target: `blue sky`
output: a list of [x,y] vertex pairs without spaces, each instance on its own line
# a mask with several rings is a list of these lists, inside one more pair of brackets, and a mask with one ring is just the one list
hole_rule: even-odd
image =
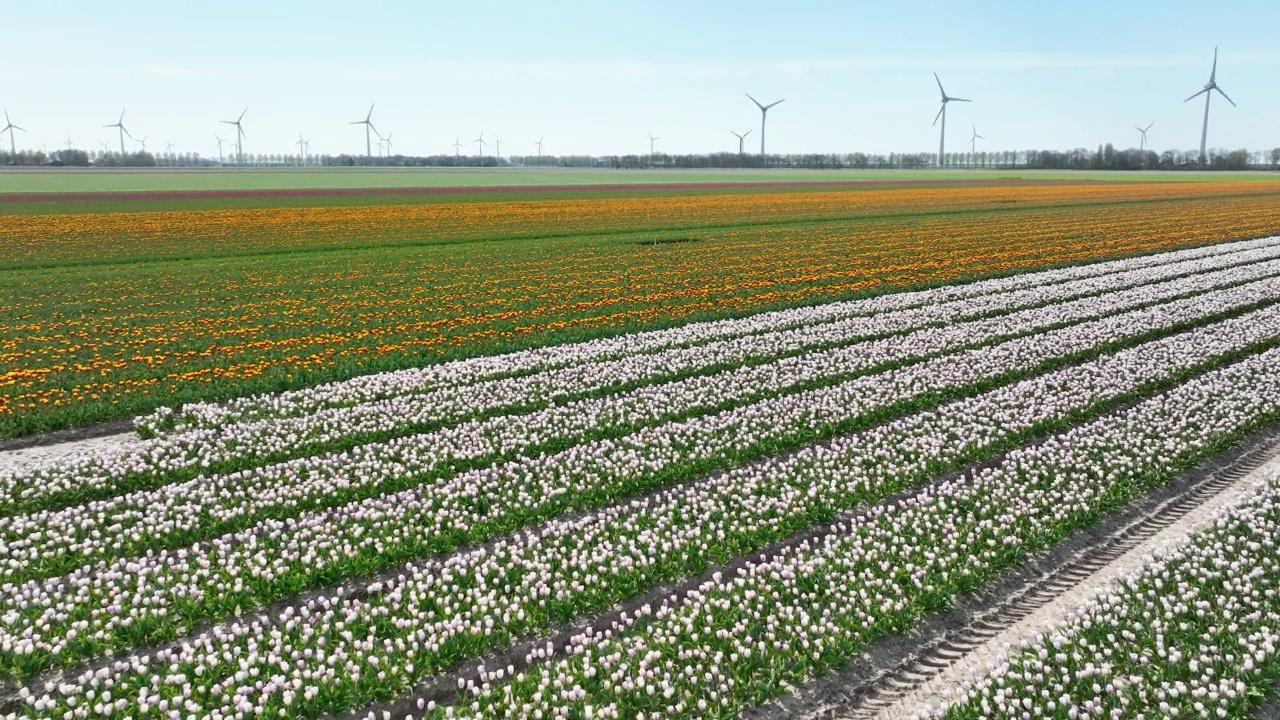
[[534,152],[533,143],[542,136],[548,153],[610,154],[648,151],[648,132],[660,137],[657,149],[680,153],[736,149],[730,130],[754,129],[747,146],[758,148],[759,114],[742,93],[787,101],[769,113],[768,140],[770,152],[937,150],[935,69],[951,94],[974,99],[949,108],[948,147],[962,149],[975,123],[990,149],[1137,145],[1135,125],[1155,121],[1149,139],[1154,148],[1197,148],[1203,104],[1182,102],[1207,81],[1214,44],[1221,45],[1218,81],[1240,108],[1214,98],[1209,137],[1212,147],[1280,147],[1280,2],[894,2],[632,1],[336,2],[113,2],[44,0],[0,6],[6,36],[0,70],[0,103],[28,133],[18,135],[19,145],[54,148],[68,137],[93,150],[116,137],[103,127],[127,107],[126,126],[156,151],[171,141],[175,149],[216,156],[215,133],[230,136],[219,122],[247,108],[245,152],[289,152],[300,132],[311,140],[313,152],[363,151],[363,129],[350,125],[375,101],[374,122],[405,154],[451,153],[454,139],[501,138],[503,154]]

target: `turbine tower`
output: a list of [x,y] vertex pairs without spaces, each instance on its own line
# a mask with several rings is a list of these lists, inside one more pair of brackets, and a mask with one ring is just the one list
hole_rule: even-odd
[[1144,128],[1135,125],[1134,128],[1140,132],[1140,152],[1145,150],[1145,144],[1147,140],[1147,131],[1154,125],[1154,121]]
[[16,144],[14,138],[14,132],[15,130],[27,132],[22,128],[13,124],[8,116],[7,109],[5,109],[4,114],[5,114],[6,126],[2,129],[0,129],[0,135],[7,131],[10,135],[11,145],[11,154],[16,156]]
[[543,145],[543,139],[541,136],[535,144],[538,150],[538,157],[542,157]]
[[947,103],[954,101],[965,102],[971,102],[970,100],[962,98],[948,96],[945,91],[935,71],[934,75],[938,85],[941,95],[941,108],[933,123],[936,126],[940,117],[942,121],[940,136],[940,142],[938,160],[939,167],[943,167],[945,163],[945,145],[946,111]]
[[746,136],[750,134],[751,130],[750,129],[741,134],[731,130],[730,132],[739,139],[739,154],[740,156],[744,154],[744,141]]
[[499,161],[501,160],[501,155],[500,148],[501,142],[499,137],[495,136],[494,141],[495,150],[496,156]]
[[1200,146],[1200,163],[1203,167],[1206,163],[1206,146],[1210,99],[1212,91],[1216,90],[1220,94],[1235,107],[1237,107],[1233,100],[1216,84],[1217,47],[1215,45],[1213,64],[1210,79],[1200,91],[1187,98],[1184,103],[1202,94],[1206,96],[1204,116]]
[[241,123],[242,119],[247,112],[247,106],[239,117],[234,121],[223,120],[222,123],[234,125],[236,129],[236,135],[235,139],[236,143],[237,163],[239,165],[243,164],[242,141],[244,134]]
[[487,144],[484,139],[483,135],[483,131],[481,131],[479,137],[474,141],[478,147],[478,157],[483,157],[483,147]]
[[972,156],[976,156],[976,139],[987,139],[976,132],[976,124],[972,126],[971,148],[971,162],[973,161]]
[[765,125],[767,117],[767,111],[771,108],[785,101],[785,98],[767,105],[763,105],[753,97],[748,94],[745,95],[759,108],[762,114],[761,129],[761,148],[760,153],[762,157],[765,156]]
[[123,125],[123,117],[126,112],[123,108],[117,123],[103,126],[105,128],[118,128],[119,132],[119,139],[121,158],[123,159],[125,156],[124,138],[126,134],[132,139],[134,138]]
[[371,117],[374,106],[372,103],[365,119],[358,121],[354,121],[348,124],[362,124],[366,126],[366,157],[372,157],[371,152],[371,143],[370,130],[375,128],[374,127],[371,122]]

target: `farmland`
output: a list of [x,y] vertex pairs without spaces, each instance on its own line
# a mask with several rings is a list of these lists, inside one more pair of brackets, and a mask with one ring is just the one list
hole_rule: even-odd
[[473,202],[289,207],[287,196],[273,209],[161,209],[125,212],[51,212],[5,216],[1,231],[4,325],[0,346],[0,433],[10,436],[129,417],[165,406],[298,387],[374,372],[599,336],[1123,255],[1272,234],[1280,224],[1276,184],[1219,182],[867,187],[837,190]]
[[[288,194],[245,205],[242,198],[122,198],[118,209],[40,199],[4,216],[3,426],[10,437],[128,418],[134,432],[0,462],[0,717],[732,718],[791,696],[785,716],[886,717],[803,692],[889,644],[913,643],[915,629],[1055,552],[1088,551],[1087,534],[1157,494],[1212,481],[1212,467],[1242,467],[1280,419],[1280,186],[1268,183],[1050,182],[1046,181],[618,193],[544,191],[539,197],[359,202],[338,194],[295,205]],[[965,685],[934,717],[1125,717],[1248,713],[1276,680],[1275,538],[1280,532],[1280,483],[1271,477],[1050,633]]]

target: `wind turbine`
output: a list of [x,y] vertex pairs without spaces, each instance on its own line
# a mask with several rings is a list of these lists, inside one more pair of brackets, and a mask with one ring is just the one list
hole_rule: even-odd
[[480,136],[474,141],[478,147],[478,157],[483,157],[483,149],[486,143],[483,137],[483,131],[481,131]]
[[651,159],[654,154],[654,145],[655,141],[661,139],[660,137],[655,137],[650,133],[648,135],[650,142],[650,153]]
[[118,128],[119,132],[119,139],[121,158],[123,159],[125,156],[124,135],[128,135],[132,139],[134,138],[123,125],[123,118],[125,111],[123,108],[121,114],[117,123],[103,126],[105,128]]
[[215,138],[217,142],[218,149],[219,155],[219,163],[224,164],[223,152],[222,147],[224,140],[219,136],[215,134]]
[[166,140],[166,153],[168,154],[172,154],[173,150],[172,151],[173,146],[172,143]]
[[501,155],[500,148],[501,142],[499,138],[495,135],[494,142],[496,156],[499,161],[501,160]]
[[139,140],[141,148],[141,152],[145,155],[147,151],[146,148],[146,137],[144,137],[140,140]]
[[739,139],[739,155],[744,155],[744,140],[746,136],[750,134],[751,130],[750,129],[741,134],[731,130],[730,132]]
[[535,144],[538,150],[538,157],[542,157],[543,145],[543,139],[541,136]]
[[305,165],[305,152],[306,142],[303,138],[301,134],[299,134],[299,139],[295,144],[299,147],[301,163]]
[[68,134],[67,139],[67,143],[66,141],[65,145],[69,151],[74,149],[74,144],[69,134]]
[[379,152],[379,157],[383,156],[384,149],[383,144],[385,140],[375,128],[374,133],[378,140]]
[[13,124],[8,116],[7,109],[5,109],[4,114],[5,114],[6,126],[2,129],[0,129],[0,133],[9,132],[11,141],[11,154],[16,156],[16,146],[14,138],[14,132],[15,130],[27,132],[22,128]]
[[109,142],[98,141],[102,149],[102,153],[105,154],[108,150],[109,146]]
[[388,133],[390,134],[381,140],[385,143],[386,148],[386,152],[387,158],[391,156],[393,146],[392,139],[394,133]]
[[971,148],[971,156],[976,156],[976,139],[987,139],[976,132],[976,124],[972,127]]
[[1208,75],[1208,82],[1204,83],[1204,89],[1182,101],[1189,102],[1202,95],[1204,96],[1204,125],[1201,129],[1201,165],[1204,165],[1204,142],[1208,137],[1208,100],[1213,94],[1213,90],[1226,99],[1236,109],[1235,100],[1231,100],[1229,96],[1222,92],[1222,88],[1217,85],[1217,46],[1213,46],[1213,68]]
[[244,134],[241,123],[242,119],[247,112],[247,106],[236,121],[230,121],[224,120],[219,122],[226,124],[234,125],[236,129],[236,136],[235,140],[236,144],[237,160],[238,165],[243,164],[242,141]]
[[455,137],[455,145],[454,143],[455,151],[455,159],[460,158],[460,150],[463,146],[460,142],[459,138]]
[[309,158],[309,150],[310,146],[309,144],[309,140],[303,140],[304,165],[308,164]]
[[760,153],[762,157],[765,155],[765,124],[767,117],[767,111],[771,108],[785,101],[785,98],[765,106],[748,94],[745,95],[760,109],[762,114],[761,129],[761,149]]
[[1140,152],[1145,150],[1145,143],[1147,140],[1147,131],[1154,125],[1154,121],[1144,128],[1135,125],[1134,128],[1140,132]]
[[946,109],[947,103],[954,101],[965,102],[971,102],[970,100],[962,98],[948,96],[945,91],[935,71],[934,75],[938,85],[941,95],[941,108],[933,123],[936,126],[940,117],[942,121],[940,136],[940,146],[938,160],[939,168],[945,164],[945,145]]
[[365,119],[360,121],[354,121],[348,124],[362,124],[366,126],[366,157],[372,157],[371,152],[371,145],[370,130],[374,130],[376,132],[371,122],[371,117],[374,106],[372,103]]

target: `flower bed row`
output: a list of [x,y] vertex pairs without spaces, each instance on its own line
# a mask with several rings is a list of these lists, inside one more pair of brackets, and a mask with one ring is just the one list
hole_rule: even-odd
[[1248,717],[1251,703],[1268,692],[1280,674],[1280,517],[1280,478],[1270,477],[1239,505],[1227,507],[1182,543],[1154,551],[1137,571],[1105,588],[1056,629],[1015,652],[988,675],[959,688],[948,709],[927,714],[957,720],[1034,717],[1070,719],[1122,717],[1140,720],[1173,717]]
[[[39,702],[61,714],[74,696],[79,706],[108,689],[120,710],[143,714],[184,695],[207,711],[243,709],[309,714],[385,697],[409,687],[413,681],[520,636],[543,631],[591,610],[603,609],[658,582],[687,575],[757,549],[860,503],[872,502],[1048,428],[1065,426],[1096,408],[1214,364],[1263,339],[1280,336],[1280,312],[1174,336],[912,416],[785,457],[779,457],[495,542],[492,546],[400,568],[353,598],[343,591],[320,595],[270,618],[228,622],[165,650],[111,662],[100,671],[76,675]],[[305,537],[296,523],[265,524],[252,536],[164,557],[137,558],[109,572],[88,573],[8,590],[1,618],[6,632],[0,644],[6,666],[19,674],[46,666],[55,656],[92,657],[109,648],[182,627],[184,614],[212,592],[234,602],[274,583],[296,593],[299,577],[344,565],[347,573],[375,563],[397,545],[411,545],[420,529],[384,525],[356,532],[361,517],[355,512],[333,519],[329,538]],[[1269,372],[1280,358],[1268,352]],[[218,564],[238,556],[235,567]],[[619,471],[641,465],[634,459]]]
[[[851,657],[874,638],[908,629],[920,615],[983,583],[1027,553],[1043,549],[1280,414],[1280,352],[1273,351],[1200,378],[1123,413],[1075,429],[1036,447],[1016,451],[997,467],[930,489],[898,505],[881,505],[795,548],[741,567],[626,618],[613,629],[574,637],[565,654],[508,678],[500,668],[465,688],[459,708],[407,708],[414,717],[545,717],[652,718],[678,716],[726,718]],[[1080,648],[1049,641],[1004,678],[1000,701],[956,717],[1167,718],[1184,709],[1190,717],[1225,717],[1218,710],[1245,706],[1247,688],[1237,675],[1276,674],[1275,546],[1264,544],[1276,521],[1273,517],[1259,530],[1237,524],[1239,556],[1208,553],[1205,564],[1164,579],[1159,571],[1135,588],[1142,600],[1126,612],[1111,601],[1081,620]],[[244,696],[251,706],[264,696],[251,691]],[[1115,615],[1128,619],[1123,628],[1107,622]],[[1086,699],[1073,707],[1073,694]]]
[[[864,378],[835,383],[870,369],[1034,331],[1137,304],[1210,281],[1206,275],[1166,283],[850,347],[553,408],[517,418],[500,417],[397,441],[225,476],[205,478],[64,509],[0,519],[0,559],[10,580],[38,572],[49,575],[100,559],[122,557],[212,539],[268,519],[289,519],[310,510],[332,508],[341,515],[355,508],[393,507],[420,515],[418,523],[437,526],[419,541],[439,551],[458,543],[474,527],[547,517],[550,504],[525,499],[552,497],[561,507],[589,507],[626,490],[614,483],[587,481],[611,455],[641,457],[652,474],[663,478],[668,467],[736,462],[813,436],[805,428],[845,428],[851,421],[942,392],[952,392],[1138,337],[1280,298],[1280,277],[1258,281],[991,346]],[[558,442],[568,446],[564,451],[456,473],[458,463],[496,459]],[[1225,272],[1234,280],[1243,272],[1280,269],[1275,262]],[[580,441],[612,430],[619,440]],[[835,408],[815,419],[808,406]],[[686,415],[727,408],[680,423]],[[476,490],[481,488],[488,499],[477,503]],[[787,394],[817,384],[817,390]],[[386,498],[385,492],[411,489]]]
[[[44,466],[0,475],[0,492],[10,500],[0,505],[0,513],[63,508],[73,504],[170,484],[163,494],[216,493],[227,483],[251,487],[259,477],[304,477],[323,466],[327,475],[377,462],[415,463],[400,458],[427,444],[440,449],[431,460],[438,467],[460,462],[477,462],[497,446],[510,454],[542,444],[568,443],[580,438],[583,423],[590,425],[602,406],[654,401],[653,397],[698,398],[703,408],[650,413],[650,422],[782,393],[785,383],[760,380],[787,369],[788,361],[801,354],[855,362],[845,375],[872,368],[884,354],[878,345],[849,345],[860,340],[916,330],[918,354],[937,353],[1037,328],[1017,314],[985,324],[969,323],[978,339],[960,333],[930,334],[930,326],[1026,307],[1035,308],[1080,297],[1064,306],[1057,321],[1065,322],[1275,274],[1280,266],[1278,245],[1128,271],[1082,280],[964,299],[870,317],[862,316],[652,353],[367,402],[355,406],[324,409],[303,417],[270,418],[162,436],[139,444],[53,461]],[[181,484],[186,477],[235,473],[241,469],[254,472]],[[311,452],[323,454],[293,463],[260,463]],[[617,400],[588,397],[575,403],[572,399],[611,391],[622,391]],[[1055,316],[1052,306],[1033,316],[1043,325]],[[520,439],[500,431],[518,423]],[[756,371],[737,369],[744,363],[759,363]],[[662,386],[648,384],[690,375]],[[399,474],[432,472],[428,467]],[[146,492],[135,498],[149,504]]]
[[509,376],[625,358],[646,353],[783,330],[855,317],[881,314],[992,294],[1043,286],[1198,259],[1232,255],[1249,250],[1271,248],[1280,243],[1280,238],[1269,237],[1030,273],[919,291],[887,294],[871,298],[761,313],[741,318],[687,324],[671,328],[450,362],[445,364],[374,374],[299,390],[241,398],[220,403],[193,403],[176,410],[167,407],[137,419],[138,429],[158,436],[198,427],[212,428],[260,418],[307,416],[325,409],[355,405],[405,394],[417,394],[444,387],[453,387]]

